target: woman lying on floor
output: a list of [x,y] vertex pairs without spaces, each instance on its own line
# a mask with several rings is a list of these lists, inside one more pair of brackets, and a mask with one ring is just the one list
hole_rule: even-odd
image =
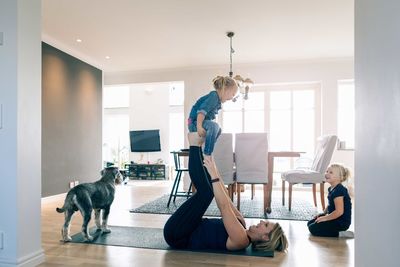
[[[235,250],[245,249],[251,242],[253,249],[262,250],[275,250],[282,251],[287,249],[288,245],[286,236],[278,223],[263,221],[256,225],[251,226],[246,231],[245,221],[241,213],[237,210],[228,196],[223,182],[220,178],[218,170],[212,157],[204,161],[204,167],[201,146],[203,140],[195,133],[189,133],[189,141],[190,145],[189,154],[189,172],[192,182],[197,190],[187,201],[185,201],[169,219],[164,226],[164,237],[166,241],[171,247],[179,249],[212,249]],[[222,219],[214,219],[202,218],[214,197],[221,213]]]

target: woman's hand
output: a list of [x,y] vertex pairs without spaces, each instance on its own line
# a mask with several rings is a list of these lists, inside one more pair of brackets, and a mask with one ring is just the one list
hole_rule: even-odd
[[204,161],[204,165],[212,178],[221,178],[219,177],[218,176],[218,171],[214,160],[213,157],[205,157]]
[[206,130],[201,126],[199,127],[198,127],[197,131],[199,136],[201,137],[205,137],[206,135]]

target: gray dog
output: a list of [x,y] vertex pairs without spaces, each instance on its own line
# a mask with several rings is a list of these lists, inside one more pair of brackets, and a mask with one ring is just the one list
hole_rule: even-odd
[[[93,237],[89,235],[88,224],[91,218],[92,210],[95,210],[95,222],[98,229],[102,230],[103,233],[107,233],[111,232],[107,227],[107,221],[110,210],[110,207],[114,199],[115,189],[115,184],[120,184],[122,181],[121,175],[117,167],[108,167],[101,171],[102,176],[100,180],[93,183],[83,183],[78,185],[70,190],[67,195],[64,204],[62,208],[56,208],[57,212],[61,213],[64,212],[65,216],[65,222],[62,229],[62,238],[64,242],[68,242],[72,240],[69,234],[69,228],[71,219],[74,212],[79,210],[83,216],[82,233],[86,241],[92,241]],[[102,217],[102,222],[100,222],[100,211],[103,210]]]

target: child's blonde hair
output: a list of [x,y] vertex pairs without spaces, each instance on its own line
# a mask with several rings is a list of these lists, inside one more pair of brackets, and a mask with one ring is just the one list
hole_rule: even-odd
[[340,164],[336,163],[332,164],[329,167],[337,171],[338,174],[341,181],[341,182],[345,182],[350,176],[351,174],[349,169]]
[[216,76],[212,81],[214,89],[221,92],[222,93],[224,93],[226,88],[231,88],[237,90],[238,88],[238,86],[235,80],[232,78],[228,76]]

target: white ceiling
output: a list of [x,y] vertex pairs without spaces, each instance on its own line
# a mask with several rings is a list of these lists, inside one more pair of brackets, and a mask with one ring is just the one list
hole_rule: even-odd
[[[225,36],[227,31],[234,31],[233,47],[236,51],[233,58],[233,63],[258,63],[272,61],[300,60],[345,57],[354,57],[354,0],[224,0],[42,0],[42,35],[44,41],[91,64],[108,72],[144,70],[229,64],[229,38]],[[82,39],[81,43],[75,42],[78,38]]]

